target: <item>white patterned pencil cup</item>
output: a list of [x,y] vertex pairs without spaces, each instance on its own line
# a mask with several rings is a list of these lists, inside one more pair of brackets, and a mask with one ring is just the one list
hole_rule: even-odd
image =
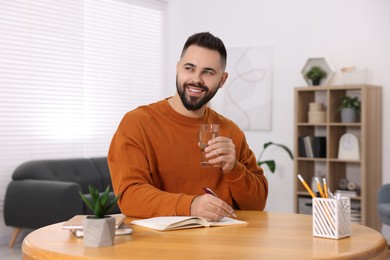
[[313,236],[318,237],[330,238],[337,239],[350,236],[351,234],[350,200],[349,196],[338,199],[313,198]]

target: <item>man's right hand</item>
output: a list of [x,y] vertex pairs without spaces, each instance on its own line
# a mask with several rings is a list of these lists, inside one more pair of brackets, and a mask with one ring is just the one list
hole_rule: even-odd
[[232,208],[228,204],[222,200],[212,195],[208,194],[204,194],[195,198],[192,202],[191,207],[191,213],[190,211],[191,216],[198,216],[206,218],[209,221],[218,221],[224,217],[230,216],[234,212]]

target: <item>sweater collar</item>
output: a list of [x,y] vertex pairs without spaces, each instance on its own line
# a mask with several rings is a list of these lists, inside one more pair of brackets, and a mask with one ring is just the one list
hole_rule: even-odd
[[199,118],[194,118],[185,116],[175,111],[171,106],[168,101],[169,98],[165,98],[167,99],[162,100],[162,105],[164,113],[166,113],[166,115],[176,120],[184,123],[195,124],[201,124],[207,122],[208,117],[209,119],[211,109],[208,107],[207,106],[203,116]]

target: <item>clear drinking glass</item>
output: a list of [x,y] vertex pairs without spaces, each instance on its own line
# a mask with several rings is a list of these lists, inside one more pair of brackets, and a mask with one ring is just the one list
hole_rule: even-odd
[[208,158],[207,157],[206,159],[204,150],[208,145],[208,141],[218,136],[219,134],[219,124],[204,124],[200,126],[199,135],[199,143],[201,154],[201,166],[204,167],[220,167],[220,163],[215,164],[211,164],[208,162],[209,160],[218,157],[216,156]]

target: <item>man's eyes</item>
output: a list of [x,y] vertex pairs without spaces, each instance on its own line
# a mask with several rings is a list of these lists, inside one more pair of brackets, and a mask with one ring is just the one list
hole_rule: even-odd
[[215,73],[214,72],[209,70],[206,70],[202,73],[210,75],[214,75]]
[[[202,74],[211,75],[215,75],[215,72],[211,70],[204,70],[203,69]],[[195,71],[195,68],[194,67],[186,66],[188,67],[184,67],[184,69],[191,72]]]

